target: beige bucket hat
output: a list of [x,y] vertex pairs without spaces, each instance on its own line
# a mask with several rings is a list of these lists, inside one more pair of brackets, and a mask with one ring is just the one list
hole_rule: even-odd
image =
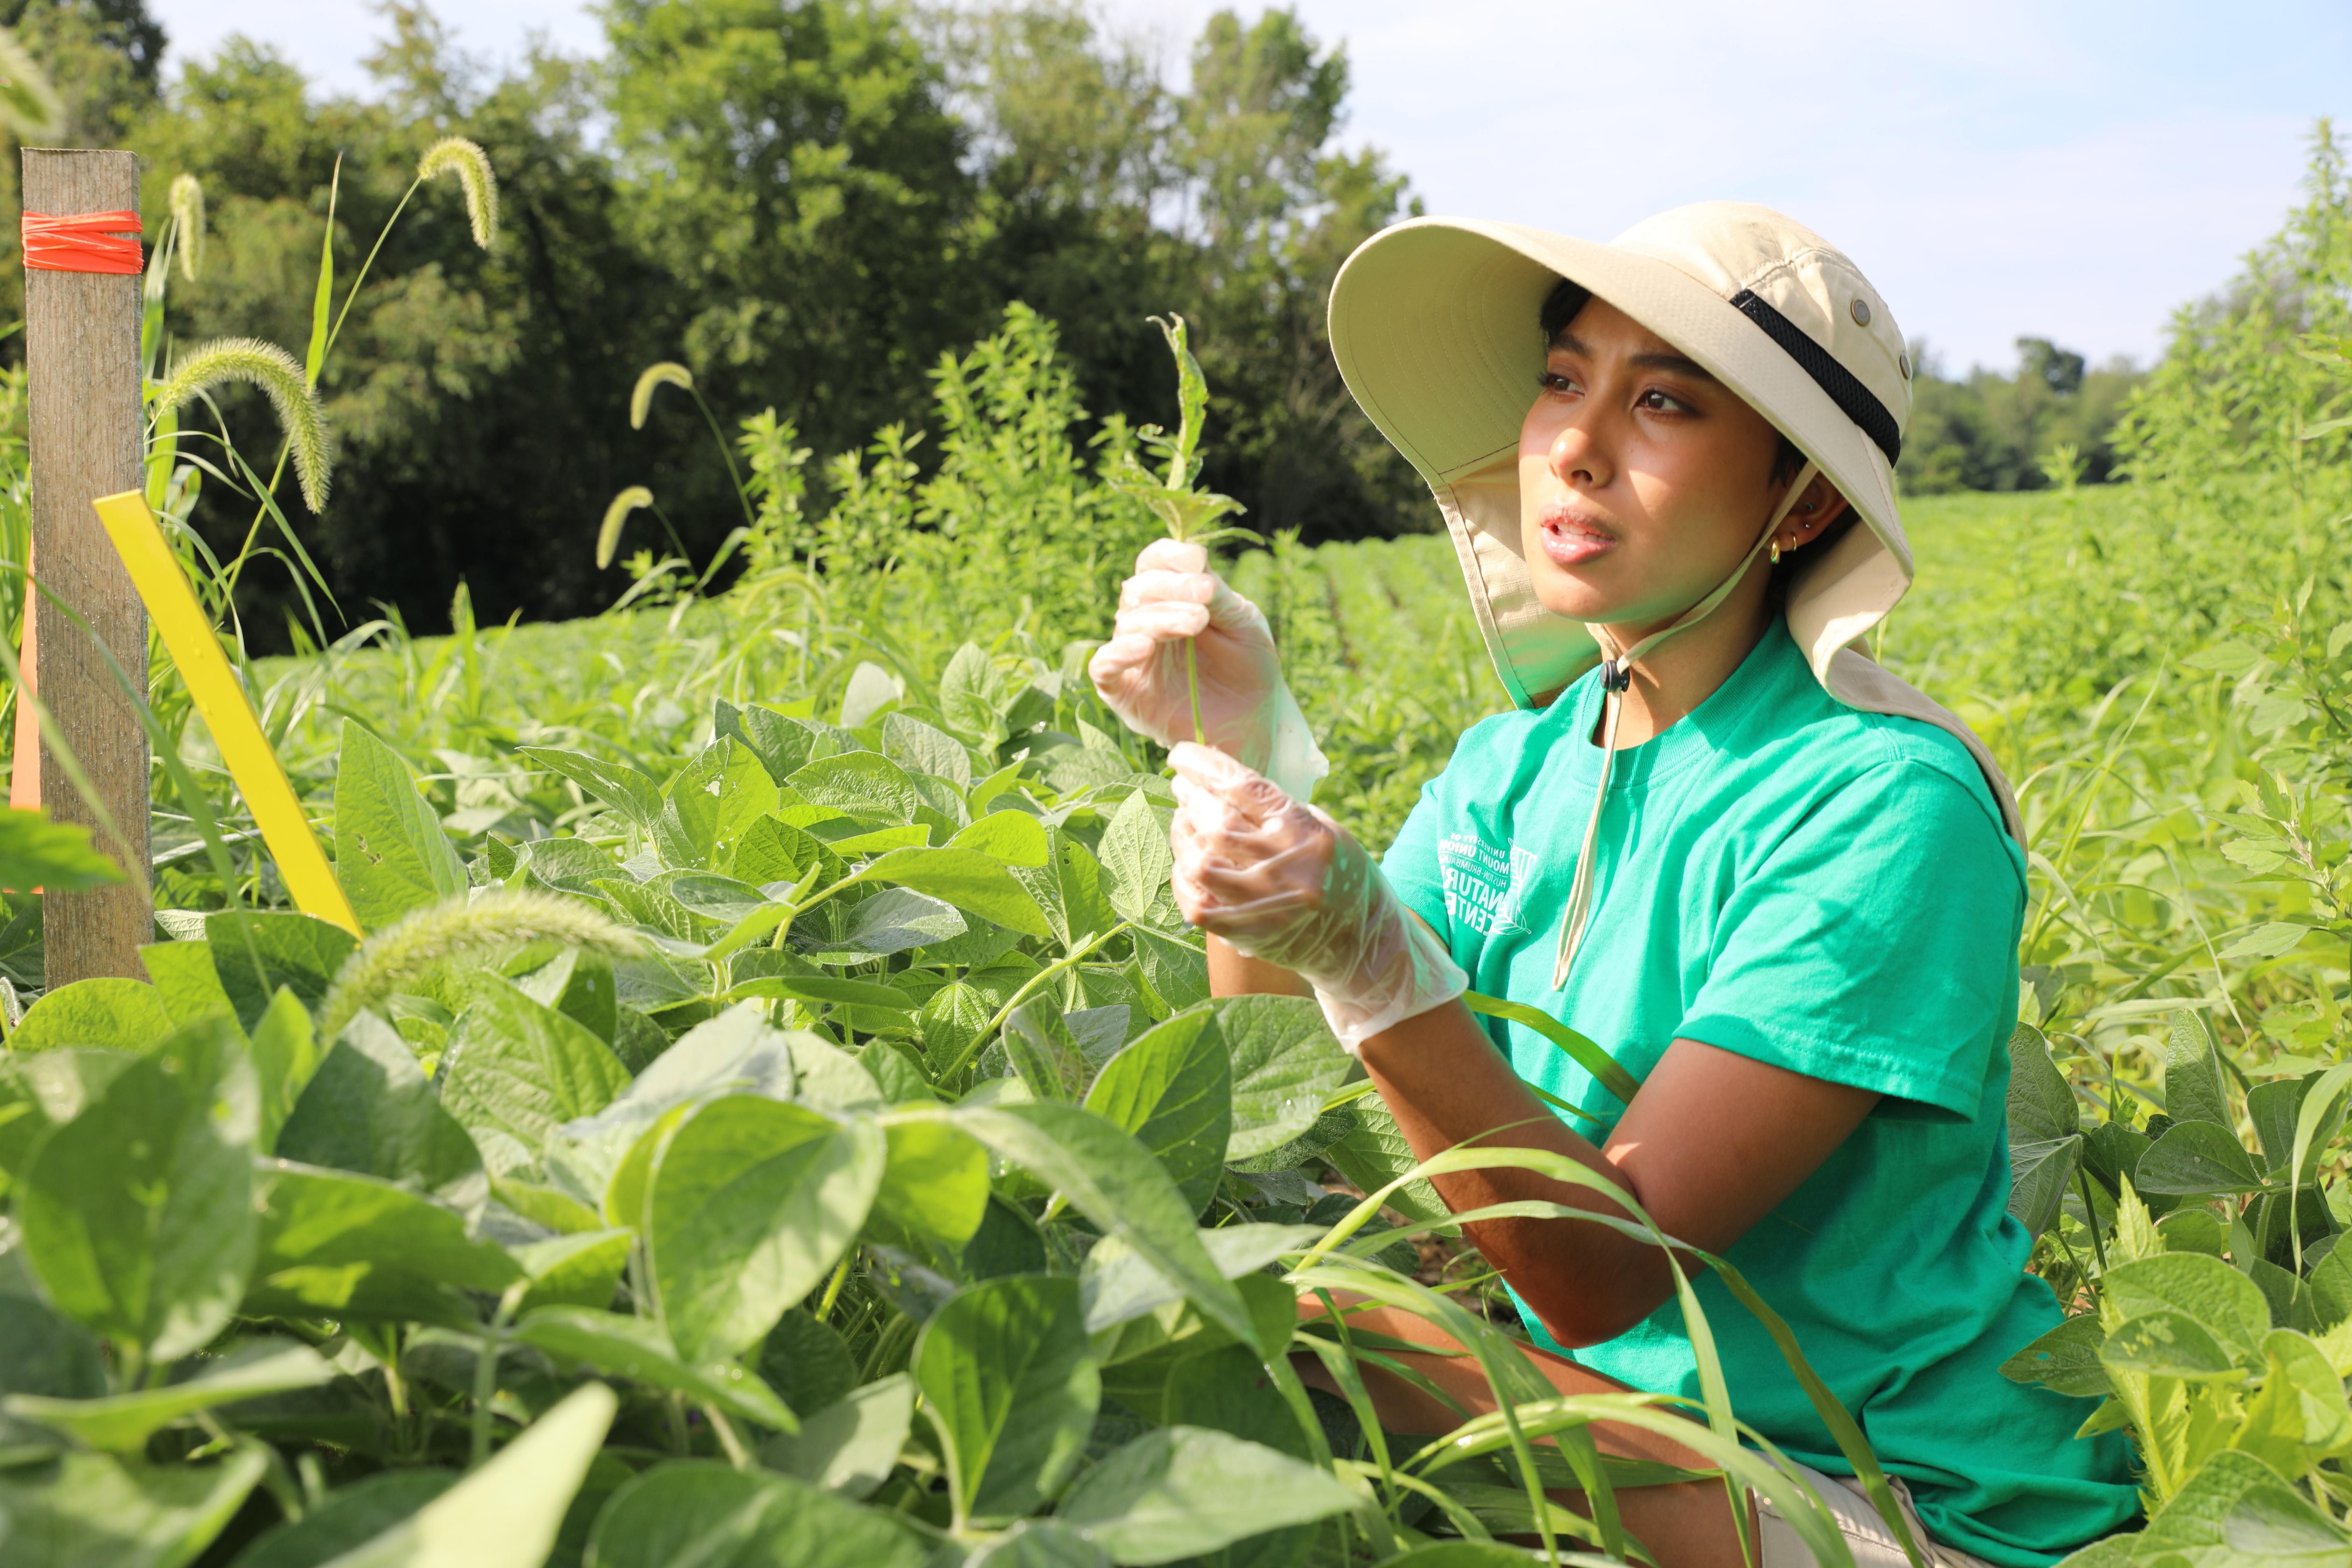
[[1429,483],[1454,538],[1478,625],[1514,704],[1539,708],[1601,657],[1592,631],[1542,607],[1525,560],[1517,482],[1517,437],[1547,353],[1537,321],[1545,298],[1565,278],[1623,311],[1716,375],[1790,438],[1849,501],[1863,522],[1803,566],[1788,586],[1786,621],[1824,690],[1850,708],[1922,720],[1954,735],[1975,757],[2013,838],[2025,837],[2011,790],[1986,746],[1958,718],[1873,662],[1858,645],[1908,590],[1915,570],[1894,494],[1893,469],[1908,415],[1914,368],[1891,311],[1854,263],[1812,231],[1760,205],[1710,201],[1651,217],[1606,245],[1508,224],[1443,217],[1408,220],[1370,237],[1345,263],[1332,289],[1328,329],[1339,366],[1358,404]]

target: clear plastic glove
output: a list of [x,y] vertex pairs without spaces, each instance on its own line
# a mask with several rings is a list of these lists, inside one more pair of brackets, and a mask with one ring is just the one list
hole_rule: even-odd
[[1122,588],[1113,637],[1094,654],[1088,668],[1098,695],[1133,730],[1165,744],[1195,740],[1186,658],[1188,645],[1197,652],[1202,741],[1277,782],[1286,793],[1303,801],[1328,768],[1281,672],[1279,660],[1263,612],[1208,570],[1204,548],[1163,539],[1147,546]]
[[1368,852],[1326,814],[1294,800],[1272,782],[1214,750],[1181,743],[1171,752],[1179,805],[1171,828],[1172,885],[1180,908],[1189,922],[1225,940],[1245,954],[1290,969],[1310,981],[1332,1029],[1352,1053],[1365,1039],[1464,994],[1468,982],[1436,937],[1403,906]]

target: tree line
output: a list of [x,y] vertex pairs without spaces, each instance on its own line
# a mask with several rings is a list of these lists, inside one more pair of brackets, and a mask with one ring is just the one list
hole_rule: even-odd
[[[625,582],[591,561],[595,520],[619,488],[644,482],[698,559],[716,550],[738,509],[721,454],[690,399],[659,399],[642,431],[627,418],[633,381],[653,361],[682,361],[722,424],[772,407],[820,456],[913,439],[940,358],[989,333],[1014,300],[1053,321],[1087,409],[1171,424],[1177,412],[1153,313],[1182,311],[1213,387],[1209,484],[1243,500],[1252,527],[1316,541],[1418,531],[1434,521],[1424,489],[1352,405],[1329,360],[1322,311],[1331,276],[1357,243],[1421,205],[1383,153],[1343,146],[1349,61],[1286,10],[1216,13],[1185,47],[1183,85],[1150,45],[1105,31],[1071,0],[1022,0],[982,9],[843,0],[610,0],[604,53],[585,60],[539,49],[502,71],[468,58],[422,0],[391,0],[366,96],[324,95],[267,43],[238,37],[163,79],[162,33],[139,0],[0,0],[0,14],[66,99],[67,142],[140,152],[151,216],[183,172],[204,182],[209,227],[198,279],[172,285],[165,327],[177,343],[248,334],[298,349],[306,341],[331,205],[338,276],[348,279],[434,140],[461,133],[486,148],[500,179],[502,235],[488,254],[474,247],[455,187],[427,187],[375,261],[321,388],[341,444],[339,489],[323,517],[283,497],[349,615],[381,600],[422,631],[440,626],[460,579],[484,617],[576,616],[611,602]],[[2106,477],[2105,432],[2131,375],[2038,343],[2015,375],[1924,376],[1901,478],[1909,489],[2027,488],[2052,481],[2051,448],[2067,442],[2084,479]],[[254,507],[213,483],[195,517],[216,548],[236,549]],[[294,603],[293,582],[256,574],[247,626],[265,643]],[[230,434],[264,458],[276,438],[257,396],[222,400]]]

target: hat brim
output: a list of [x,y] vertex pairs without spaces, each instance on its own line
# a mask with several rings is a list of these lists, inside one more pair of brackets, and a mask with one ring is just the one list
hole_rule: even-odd
[[1792,357],[1727,300],[1670,263],[1632,250],[1506,224],[1442,217],[1409,220],[1373,236],[1344,264],[1332,290],[1328,329],[1339,368],[1359,405],[1430,484],[1453,528],[1479,620],[1512,700],[1525,707],[1544,700],[1595,658],[1590,633],[1537,604],[1520,536],[1516,462],[1518,436],[1546,356],[1537,321],[1545,297],[1561,278],[1573,279],[1705,367],[1798,446],[1857,511],[1866,527],[1851,531],[1790,587],[1787,610],[1791,631],[1825,683],[1834,653],[1869,631],[1905,593],[1914,574],[1886,456]]

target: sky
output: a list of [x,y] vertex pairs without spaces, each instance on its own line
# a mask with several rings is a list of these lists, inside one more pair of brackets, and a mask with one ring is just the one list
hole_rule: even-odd
[[[2093,359],[2155,357],[2174,309],[2221,286],[2295,201],[2313,121],[2326,114],[2352,123],[2352,7],[2338,0],[2259,0],[2244,5],[2103,0],[1296,0],[1311,33],[1346,47],[1354,85],[1343,142],[1381,148],[1433,213],[1488,216],[1603,239],[1657,210],[1707,197],[1763,201],[1820,231],[1863,266],[1908,335],[1925,338],[1948,371],[2013,364],[2018,335],[2046,336]],[[172,60],[205,55],[234,31],[276,46],[329,90],[367,91],[362,65],[383,26],[363,0],[149,0],[170,37]],[[439,8],[465,47],[494,60],[517,58],[534,34],[569,52],[594,52],[601,38],[592,10],[569,0],[472,0]],[[1093,11],[1110,26],[1158,39],[1172,79],[1181,79],[1186,42],[1216,6],[1208,0],[1098,0]]]

